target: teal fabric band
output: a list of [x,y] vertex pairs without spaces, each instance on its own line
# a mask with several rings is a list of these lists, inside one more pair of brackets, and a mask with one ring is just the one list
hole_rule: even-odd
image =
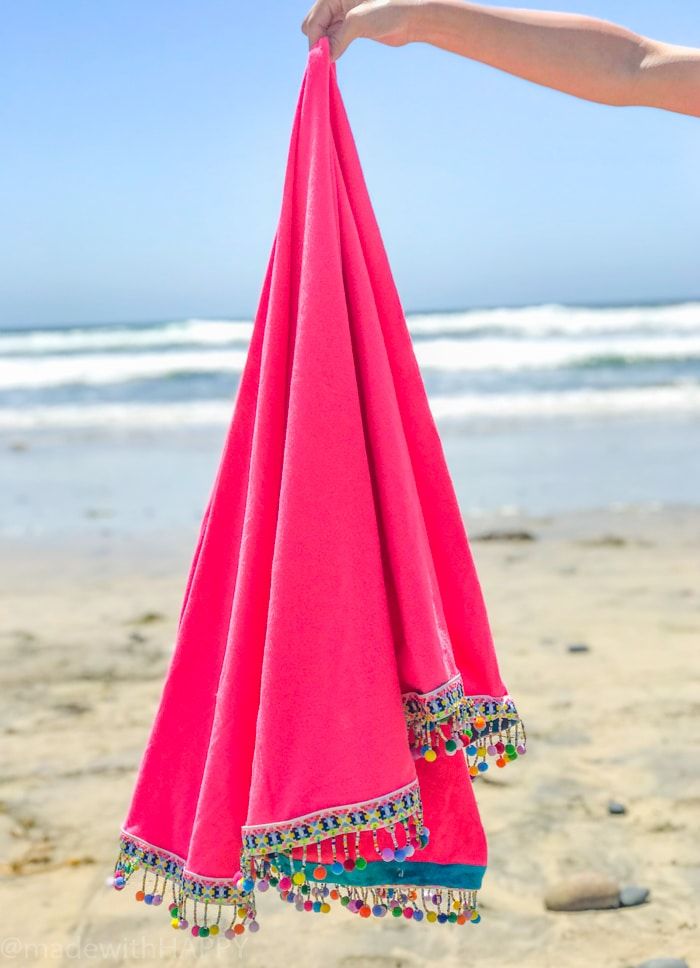
[[[485,866],[407,861],[401,862],[372,861],[363,869],[356,869],[338,874],[331,873],[329,864],[324,864],[328,873],[324,881],[317,880],[313,875],[313,871],[318,865],[312,862],[301,866],[295,863],[294,872],[302,870],[310,884],[326,882],[343,886],[358,886],[362,887],[391,886],[399,887],[403,884],[421,887],[440,887],[467,890],[476,890],[480,889],[486,868]],[[289,858],[276,854],[275,861],[278,868],[288,874],[290,873]]]

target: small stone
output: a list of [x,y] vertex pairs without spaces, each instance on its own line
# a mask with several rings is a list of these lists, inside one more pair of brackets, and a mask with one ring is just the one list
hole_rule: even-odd
[[622,803],[611,799],[608,803],[608,813],[615,815],[623,815],[627,813],[627,807]]
[[648,888],[633,886],[625,886],[620,892],[620,902],[623,907],[640,905],[646,902],[649,896],[650,892]]
[[571,653],[585,653],[590,652],[590,646],[585,643],[579,642],[577,643],[569,643],[567,646],[567,651]]
[[654,958],[645,961],[637,966],[637,968],[689,968],[688,964],[684,959],[670,958]]
[[555,883],[545,893],[544,902],[546,909],[553,911],[574,911],[615,908],[620,907],[620,889],[618,884],[606,875],[594,872],[586,872]]

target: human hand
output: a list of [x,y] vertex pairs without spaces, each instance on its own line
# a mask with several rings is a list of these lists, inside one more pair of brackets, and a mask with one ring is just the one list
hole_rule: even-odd
[[308,38],[310,47],[314,45],[320,37],[327,36],[329,40],[331,59],[337,60],[355,38],[365,37],[390,46],[401,46],[412,41],[415,22],[422,0],[317,0],[302,23],[302,30]]

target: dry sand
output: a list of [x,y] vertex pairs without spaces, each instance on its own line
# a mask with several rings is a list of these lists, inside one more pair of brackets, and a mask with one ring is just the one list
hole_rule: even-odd
[[[67,546],[6,543],[1,569],[2,733],[0,812],[4,962],[161,964],[203,958],[266,968],[292,965],[391,968],[426,965],[495,968],[623,968],[653,956],[674,955],[700,966],[699,753],[700,715],[698,550],[700,546],[700,511],[627,511],[506,522],[508,531],[531,533],[478,541],[480,533],[504,528],[504,520],[473,523],[470,530],[505,677],[529,728],[529,754],[524,760],[478,781],[477,792],[490,844],[490,864],[481,898],[483,920],[479,926],[412,925],[401,921],[362,922],[341,910],[326,916],[301,914],[266,896],[260,908],[260,933],[240,946],[219,939],[201,943],[170,929],[166,913],[135,904],[131,888],[118,895],[103,885],[114,861],[117,836],[162,683],[195,534],[125,540],[96,520],[94,538]],[[651,889],[650,902],[637,908],[568,914],[546,912],[541,901],[546,884],[562,876],[590,868]],[[628,806],[626,816],[609,816],[606,803],[614,797]],[[568,643],[586,642],[589,652],[570,653]]]

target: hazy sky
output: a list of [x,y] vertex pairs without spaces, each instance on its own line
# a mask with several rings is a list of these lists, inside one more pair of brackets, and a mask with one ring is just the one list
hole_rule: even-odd
[[[0,57],[0,325],[249,315],[255,307],[277,218],[292,115],[306,58],[306,41],[298,31],[307,0],[23,0],[2,5]],[[643,109],[614,109],[580,102],[422,45],[395,50],[361,41],[339,63],[340,82],[367,178],[404,304],[409,309],[547,301],[628,301],[700,296],[700,120]],[[538,6],[575,10],[606,17],[662,39],[700,46],[697,0],[566,0]]]

